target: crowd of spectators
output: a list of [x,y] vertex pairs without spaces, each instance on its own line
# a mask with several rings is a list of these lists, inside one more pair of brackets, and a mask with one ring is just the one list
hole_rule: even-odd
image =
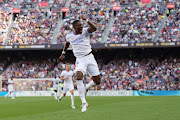
[[180,16],[180,2],[178,1],[174,3],[175,5],[175,9],[169,11],[168,9],[167,14],[168,12],[169,16],[167,16],[167,20],[165,25],[161,32],[161,34],[158,40],[158,41],[163,42],[169,42],[180,41],[180,18],[179,20]]
[[[157,59],[143,59],[142,61],[132,60],[121,60],[111,61],[109,64],[105,65],[101,65],[99,66],[101,75],[102,75],[102,80],[101,85],[97,87],[97,89],[106,90],[124,90],[122,89],[129,90],[137,90],[141,89],[150,90],[180,90],[180,82],[178,82],[178,78],[180,77],[180,59],[175,59],[169,58],[171,59],[166,59],[161,61],[161,62]],[[139,83],[142,79],[143,83]]]
[[54,66],[55,61],[53,60],[55,59],[26,59],[24,56],[23,59],[19,61],[14,60],[11,64],[11,65],[8,66],[5,73],[3,75],[4,78],[7,79],[8,79],[9,76],[14,76],[16,78],[42,78],[46,77],[47,73],[51,71]]
[[133,5],[137,5],[140,1],[141,0],[120,0],[120,4],[123,5],[129,5],[129,6]]
[[[97,26],[97,31],[90,35],[91,43],[98,43],[102,38],[102,34],[106,28],[108,24],[109,20],[111,16],[112,9],[111,8],[115,1],[116,0],[79,0],[75,1],[72,1],[69,8],[70,11],[69,12],[64,20],[64,22],[63,26],[60,30],[58,38],[56,43],[61,43],[65,42],[65,35],[70,32],[72,32],[72,23],[75,19],[76,20],[80,19],[81,15],[83,15],[86,17]],[[86,25],[87,27],[87,24]]]
[[2,45],[4,40],[6,37],[7,30],[11,19],[12,17],[11,10],[14,4],[14,2],[10,0],[9,1],[5,0],[1,0],[3,1],[0,1],[0,45]]
[[58,23],[58,17],[57,13],[53,11],[49,11],[49,9],[45,11],[42,8],[41,12],[40,10],[33,9],[31,10],[25,10],[21,12],[21,14],[16,17],[13,25],[9,39],[9,45],[16,44],[50,44],[50,42],[52,39],[53,32],[55,28]]
[[[108,35],[108,39],[104,43],[113,43],[136,42],[145,42],[152,41],[155,36],[163,18],[165,17],[167,9],[167,3],[172,3],[172,0],[152,0],[150,4],[142,5],[139,0],[123,0],[119,1],[115,0],[79,0],[75,1],[71,1],[69,8],[70,12],[66,13],[63,25],[58,32],[59,34],[57,39],[56,44],[64,43],[66,34],[72,31],[72,24],[71,24],[74,20],[79,19],[82,14],[97,25],[97,31],[90,35],[91,43],[97,43],[102,42],[102,38],[104,30],[108,27],[109,19],[113,16],[112,7],[118,3],[122,6],[120,11],[116,13],[115,20],[113,25]],[[9,39],[8,45],[19,44],[50,44],[53,37],[54,31],[61,17],[61,8],[65,7],[66,0],[21,0],[21,12],[15,19],[11,33]],[[163,42],[166,41],[179,41],[179,3],[177,0],[173,2],[176,4],[176,9],[171,11],[161,35],[158,40]],[[0,27],[6,29],[8,25],[9,18],[10,14],[7,11],[2,14],[7,17],[0,17],[4,19],[2,23],[1,21]],[[0,4],[6,8],[15,4],[17,2],[8,1],[10,2],[5,2]],[[5,37],[6,37],[6,33],[1,29],[0,34],[0,44],[2,44]],[[44,9],[39,6],[41,2],[46,2],[49,4]],[[85,22],[85,28],[87,25]],[[1,9],[0,12],[1,15]]]
[[[157,58],[131,59],[121,59],[116,58],[115,60],[111,60],[106,64],[100,60],[97,60],[100,71],[101,79],[101,85],[91,89],[96,90],[180,90],[180,59],[172,57],[162,59],[160,60],[158,56]],[[35,89],[38,90],[52,90],[49,82],[55,75],[60,76],[61,72],[65,69],[65,63],[61,62],[57,59],[37,60],[29,60],[25,59],[18,62],[13,62],[6,70],[3,75],[4,80],[7,80],[9,76],[13,76],[16,78],[43,78],[50,79],[47,81],[27,81],[27,83],[23,82],[23,85],[29,84],[31,87],[27,88],[33,90],[34,88],[30,85],[37,85],[42,87]],[[85,84],[92,80],[88,73],[85,76],[84,82]],[[73,62],[69,65],[74,72],[75,66]],[[74,84],[75,88],[77,88],[76,81]],[[4,81],[4,83],[8,81]]]
[[152,41],[157,31],[162,19],[164,18],[166,11],[166,6],[164,3],[160,2],[151,2],[153,3],[142,6],[124,7],[121,10],[121,11],[116,14],[115,21],[113,26],[110,31],[108,39],[106,42],[106,43],[110,43],[114,42],[114,43],[133,42],[145,42]]
[[[22,9],[24,10],[20,12],[20,14],[15,17],[15,20],[13,26],[11,30],[11,34],[10,35],[8,44],[10,45],[17,44],[50,44],[50,43],[53,38],[53,33],[59,21],[60,16],[61,17],[59,8],[58,8],[61,3],[63,5],[61,5],[62,7],[65,3],[64,1],[60,1],[62,2],[56,0],[49,3],[46,9],[42,9],[41,7],[34,7],[31,9]],[[35,4],[40,3],[36,1],[32,2],[25,0],[21,2],[21,6],[28,5],[27,3],[33,4],[29,6],[30,7]]]

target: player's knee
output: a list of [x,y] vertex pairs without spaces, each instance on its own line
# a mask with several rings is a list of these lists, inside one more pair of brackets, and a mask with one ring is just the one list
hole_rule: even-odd
[[82,80],[83,76],[83,73],[81,71],[77,71],[76,74],[76,79],[78,80]]
[[101,79],[100,75],[97,75],[99,76],[93,77],[93,81],[98,85],[100,84]]
[[64,98],[66,95],[67,94],[63,94]]

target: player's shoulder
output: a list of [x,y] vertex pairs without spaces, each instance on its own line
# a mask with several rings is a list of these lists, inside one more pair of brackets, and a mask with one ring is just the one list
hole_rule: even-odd
[[62,74],[66,73],[66,70],[64,70],[60,73]]
[[74,34],[72,31],[71,33],[67,33],[66,36],[66,38],[72,37]]

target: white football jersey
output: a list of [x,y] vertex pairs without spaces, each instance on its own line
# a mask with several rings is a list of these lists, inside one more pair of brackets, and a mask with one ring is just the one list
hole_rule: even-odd
[[71,71],[68,71],[64,70],[63,72],[62,70],[61,76],[65,77],[63,78],[69,77],[69,78],[64,80],[64,84],[73,84],[72,78],[73,76],[73,71],[69,70]]
[[53,85],[57,85],[59,82],[60,80],[57,76],[56,78],[52,78],[53,84]]
[[[10,79],[9,78],[8,83],[14,83],[14,81]],[[13,87],[13,84],[8,84],[8,87]]]
[[82,34],[74,35],[74,33],[72,32],[66,35],[66,41],[70,42],[70,43],[72,46],[73,52],[75,57],[82,57],[88,54],[92,51],[90,43],[90,34],[87,30],[89,29],[87,28],[83,28]]

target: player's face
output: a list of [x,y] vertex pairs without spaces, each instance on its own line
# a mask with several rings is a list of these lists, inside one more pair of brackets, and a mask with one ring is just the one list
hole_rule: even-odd
[[70,65],[66,65],[66,70],[69,71],[70,69]]
[[12,80],[13,80],[12,76],[11,79]]
[[76,27],[74,28],[77,34],[82,34],[83,26],[82,22],[78,22],[76,25]]

